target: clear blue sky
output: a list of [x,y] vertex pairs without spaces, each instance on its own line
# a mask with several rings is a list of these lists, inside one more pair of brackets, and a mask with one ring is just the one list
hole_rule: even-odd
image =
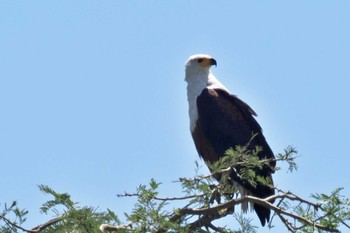
[[[194,1],[0,1],[0,152],[1,170],[0,189],[1,203],[15,200],[30,211],[28,228],[41,223],[51,218],[39,214],[39,206],[48,199],[38,191],[37,184],[45,184],[60,192],[67,192],[83,205],[98,206],[102,209],[110,208],[120,214],[130,211],[134,200],[116,198],[115,194],[134,190],[140,184],[146,183],[152,178],[164,183],[161,196],[171,196],[179,192],[173,180],[194,174],[194,161],[198,159],[190,134],[184,76],[184,61],[194,53],[208,53],[217,59],[219,65],[212,71],[231,91],[249,104],[259,114],[258,119],[274,152],[279,154],[287,145],[294,145],[302,156],[298,159],[299,169],[296,173],[278,172],[274,177],[277,186],[306,197],[313,193],[329,192],[337,187],[344,187],[344,194],[350,194],[349,166],[350,64],[350,1],[249,1]],[[276,229],[270,232],[281,232]]]

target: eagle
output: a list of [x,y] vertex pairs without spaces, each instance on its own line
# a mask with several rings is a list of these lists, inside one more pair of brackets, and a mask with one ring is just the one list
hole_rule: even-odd
[[[252,150],[258,147],[262,149],[258,153],[259,159],[268,159],[271,161],[269,165],[261,168],[254,168],[255,174],[270,181],[271,185],[262,184],[261,182],[257,182],[254,186],[248,182],[244,182],[236,176],[232,175],[231,177],[235,186],[239,191],[241,196],[250,195],[260,198],[265,198],[274,194],[272,175],[275,165],[274,155],[263,134],[262,129],[255,118],[257,115],[251,107],[236,96],[230,93],[226,87],[214,76],[210,69],[213,65],[217,66],[217,62],[213,57],[203,54],[197,54],[189,57],[185,64],[185,80],[187,83],[187,96],[189,107],[190,129],[198,155],[207,163],[211,164],[217,161],[224,156],[226,151],[230,148],[235,148],[238,146],[246,146]],[[270,219],[270,209],[257,204],[251,204],[259,218],[263,227]],[[247,203],[242,203],[242,209],[245,213],[248,208]]]

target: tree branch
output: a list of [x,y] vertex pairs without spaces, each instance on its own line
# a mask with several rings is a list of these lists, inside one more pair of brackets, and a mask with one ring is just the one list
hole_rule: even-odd
[[7,225],[12,228],[16,228],[26,232],[27,232],[29,231],[24,228],[11,221],[5,217],[0,215],[0,219],[2,219],[5,223]]
[[98,228],[103,232],[107,232],[123,230],[128,230],[132,228],[132,223],[130,223],[126,225],[122,225],[116,226],[107,224],[103,224]]
[[12,228],[16,228],[23,231],[23,232],[32,233],[38,233],[41,231],[42,231],[48,227],[62,220],[63,218],[63,216],[57,217],[53,219],[49,220],[49,221],[34,228],[30,230],[28,229],[26,229],[4,217],[5,216],[0,216],[0,219],[3,219],[6,224]]
[[50,226],[63,220],[63,215],[52,219],[45,223],[37,226],[31,230],[27,230],[28,233],[37,233],[45,229]]
[[[246,196],[228,201],[211,207],[191,208],[188,205],[173,212],[172,217],[168,218],[170,222],[176,222],[188,215],[192,215],[201,216],[197,220],[188,224],[190,230],[198,229],[202,227],[208,227],[214,229],[214,227],[211,222],[215,220],[226,216],[233,213],[234,206],[246,202],[258,204],[274,211],[290,232],[295,232],[298,228],[293,226],[285,216],[292,218],[305,223],[305,225],[314,226],[315,228],[329,232],[339,232],[338,230],[317,223],[317,219],[312,221],[304,217],[292,212],[289,212],[280,207],[281,202],[277,205],[270,204],[273,201],[279,199],[283,200],[286,199],[299,202],[313,207],[316,209],[321,208],[321,204],[311,202],[296,195],[290,192],[284,192],[280,189],[276,188],[279,193],[263,199],[252,196]],[[202,195],[190,195],[192,196],[179,197],[165,198],[153,197],[154,200],[167,201],[190,199],[204,196]],[[126,194],[119,196],[138,196],[138,194]],[[156,233],[166,232],[166,229],[159,229]]]
[[[152,198],[155,200],[162,201],[168,201],[183,200],[195,198],[202,197],[206,195],[207,194],[199,194],[197,195],[192,195],[180,197],[170,197],[168,198],[156,197]],[[117,197],[137,197],[140,195],[137,193],[126,193],[126,192],[123,194],[117,194]]]

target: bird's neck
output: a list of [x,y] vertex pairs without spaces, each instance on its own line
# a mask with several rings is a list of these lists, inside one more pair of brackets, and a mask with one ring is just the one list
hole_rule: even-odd
[[219,82],[213,74],[209,71],[205,72],[201,72],[195,73],[186,72],[186,76],[185,79],[187,83],[187,96],[189,103],[190,101],[195,102],[197,98],[201,93],[204,88],[220,89],[224,90],[228,92],[228,91],[221,82]]

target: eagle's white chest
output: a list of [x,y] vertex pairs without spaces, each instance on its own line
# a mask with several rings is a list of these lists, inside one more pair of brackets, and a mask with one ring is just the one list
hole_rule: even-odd
[[188,84],[187,87],[187,97],[189,105],[190,129],[192,133],[193,132],[195,128],[198,117],[197,100],[198,96],[202,93],[203,89],[207,88],[228,90],[216,79],[216,77],[210,72],[208,73],[199,73],[191,75],[187,74],[186,75],[186,80]]

